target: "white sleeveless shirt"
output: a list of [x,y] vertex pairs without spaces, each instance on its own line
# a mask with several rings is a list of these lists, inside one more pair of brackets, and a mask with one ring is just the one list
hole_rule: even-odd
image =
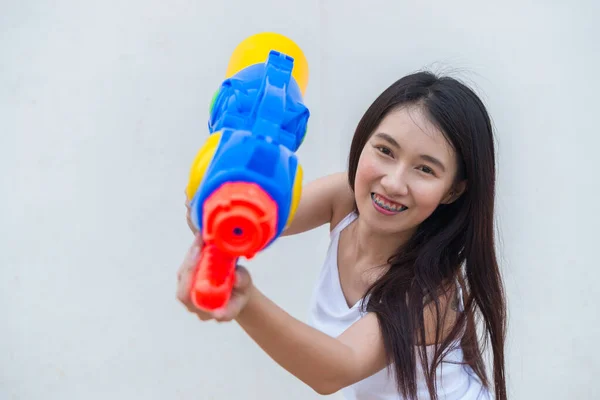
[[[333,337],[337,337],[364,315],[361,309],[361,300],[351,308],[347,304],[340,284],[337,257],[340,232],[357,218],[357,213],[350,213],[330,233],[330,244],[311,300],[308,323],[313,327]],[[458,339],[451,347],[452,348],[444,358],[436,372],[438,395],[439,400],[488,400],[492,397],[481,383],[477,376],[467,364],[463,364],[463,353]],[[405,398],[396,390],[395,375],[384,368],[375,374],[340,391],[346,400],[401,400]],[[430,399],[424,375],[418,361],[417,366],[417,399]],[[462,307],[462,293],[459,287],[460,302]],[[433,346],[430,351],[433,356]]]

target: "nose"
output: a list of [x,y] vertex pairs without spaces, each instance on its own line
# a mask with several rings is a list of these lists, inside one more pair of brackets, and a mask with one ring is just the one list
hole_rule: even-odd
[[393,170],[388,171],[381,180],[381,184],[387,195],[393,199],[395,197],[405,196],[408,195],[408,179],[406,171],[404,167],[399,166]]

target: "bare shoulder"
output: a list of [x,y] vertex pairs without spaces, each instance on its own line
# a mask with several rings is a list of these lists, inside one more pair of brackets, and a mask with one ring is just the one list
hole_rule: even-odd
[[347,181],[347,173],[343,172],[339,172],[316,179],[305,185],[302,190],[302,194],[293,220],[281,236],[288,236],[308,231],[328,223],[334,226],[342,219],[344,210],[350,211],[353,206],[353,197],[352,192]]

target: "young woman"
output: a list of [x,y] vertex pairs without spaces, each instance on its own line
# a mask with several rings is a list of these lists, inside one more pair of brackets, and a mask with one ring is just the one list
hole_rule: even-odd
[[[350,149],[348,171],[319,179],[306,186],[294,220],[285,233],[291,236],[329,223],[331,243],[313,294],[309,324],[296,320],[263,295],[254,285],[246,269],[238,267],[236,286],[228,308],[208,314],[193,308],[188,296],[191,273],[201,245],[198,235],[179,271],[178,299],[202,320],[236,321],[265,352],[284,368],[322,395],[341,391],[347,399],[487,399],[494,395],[497,400],[506,400],[504,364],[505,318],[504,292],[494,246],[494,224],[495,159],[492,127],[486,109],[474,92],[457,80],[422,72],[404,77],[387,88],[367,110],[357,127]],[[494,376],[487,375],[482,356],[484,343],[491,342]],[[475,322],[480,319],[484,342],[479,342]]]

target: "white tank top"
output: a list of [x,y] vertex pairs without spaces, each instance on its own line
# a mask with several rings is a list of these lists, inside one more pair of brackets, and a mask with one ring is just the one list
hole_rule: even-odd
[[[350,213],[330,233],[330,245],[311,300],[308,323],[315,328],[333,337],[337,337],[364,315],[361,309],[360,301],[352,307],[348,306],[342,291],[339,277],[337,257],[340,232],[352,222],[357,217],[356,213]],[[477,376],[467,364],[463,364],[463,352],[457,339],[436,371],[436,376],[439,400],[488,400],[492,397],[483,386]],[[396,391],[395,373],[389,374],[386,368],[367,378],[341,390],[345,400],[400,400],[405,399]],[[430,399],[427,387],[419,362],[417,362],[417,398],[422,399]],[[460,306],[463,307],[461,291],[459,287]],[[433,353],[433,347],[430,347],[430,357]]]

